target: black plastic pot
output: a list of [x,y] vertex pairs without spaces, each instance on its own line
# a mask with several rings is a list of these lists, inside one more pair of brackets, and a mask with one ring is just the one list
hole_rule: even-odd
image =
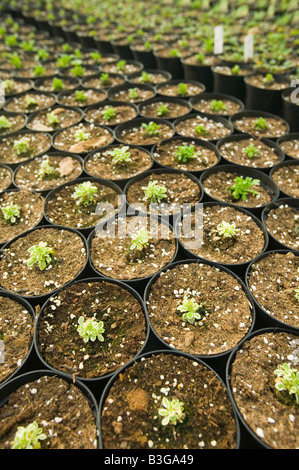
[[[186,112],[180,116],[181,117],[190,113],[192,109],[190,102],[186,100],[180,98],[170,97],[157,97],[157,96],[153,98],[145,101],[138,105],[139,115],[142,117],[148,117],[144,112],[143,110],[145,107],[154,103],[161,102],[164,104],[170,103],[180,105],[186,108]],[[176,117],[170,118],[172,117],[167,117],[166,113],[165,117],[161,116],[155,116],[158,118],[165,119],[171,122],[172,122],[179,117],[178,116]]]
[[299,146],[298,149],[298,158],[294,157],[291,155],[285,152],[286,151],[282,149],[282,144],[287,141],[299,139],[299,132],[294,132],[290,133],[289,133],[277,139],[276,144],[280,147],[282,152],[284,152],[286,161],[287,160],[291,160],[294,161],[298,160],[299,156]]
[[[156,96],[156,92],[154,87],[150,85],[141,84],[123,83],[125,84],[115,86],[109,89],[108,92],[108,99],[112,101],[118,101],[114,99],[117,93],[121,92],[126,91],[133,88],[136,88],[142,91],[142,90],[146,90],[150,92],[152,94],[152,98]],[[137,99],[133,101],[132,100],[132,104],[138,104],[147,100],[148,98],[143,99],[143,98],[138,99],[140,100]],[[125,100],[121,100],[119,101],[123,101]]]
[[[234,127],[232,123],[227,119],[222,117],[216,116],[212,116],[202,113],[196,112],[198,113],[191,113],[175,120],[173,124],[177,134],[178,134],[184,137],[186,137],[179,133],[177,129],[177,125],[183,121],[189,120],[194,118],[197,116],[206,117],[207,119],[215,121],[215,123],[220,123],[227,128],[230,132],[229,136],[231,136],[232,135],[234,131]],[[215,143],[220,140],[220,139],[216,137],[209,139],[204,139],[210,142]]]
[[[274,172],[279,169],[285,167],[298,167],[299,165],[299,161],[293,160],[286,160],[274,166],[271,170],[269,175],[272,180],[274,181],[273,176]],[[292,198],[296,196],[293,196],[295,195],[289,194],[284,190],[283,186],[279,186],[280,193],[280,197],[283,198],[288,197]],[[278,187],[277,183],[276,184]]]
[[274,250],[279,249],[288,250],[294,252],[299,252],[299,241],[298,244],[298,250],[289,247],[278,240],[267,228],[266,223],[265,223],[270,211],[282,205],[287,205],[294,208],[299,212],[299,199],[295,198],[287,197],[282,197],[273,201],[267,205],[265,207],[262,212],[261,216],[261,220],[265,227],[267,231],[269,239],[269,248]]
[[[56,109],[58,108],[62,108],[66,110],[72,110],[76,112],[78,116],[77,121],[72,123],[71,126],[65,126],[56,128],[52,130],[47,130],[46,132],[50,134],[52,134],[55,132],[63,130],[74,125],[78,124],[82,121],[83,117],[83,112],[80,108],[74,107],[70,107],[63,105],[59,104],[47,109],[49,113],[50,113]],[[31,130],[35,130],[30,127],[32,122],[41,112],[42,111],[38,111],[34,113],[31,113],[28,117],[26,125],[27,129]]]
[[[228,100],[238,105],[240,108],[239,110],[240,112],[244,110],[244,105],[241,100],[233,96],[224,94],[225,93],[214,93],[210,92],[212,93],[202,93],[201,95],[193,97],[190,100],[190,104],[192,107],[193,112],[202,112],[197,107],[198,103],[200,103],[200,101],[211,100],[219,100],[221,101]],[[212,111],[208,113],[206,111],[205,113],[206,115],[210,115],[212,117],[217,116],[221,116],[225,118],[228,118],[233,113],[229,113],[229,111],[221,113],[222,114],[217,113],[213,113]]]
[[[158,355],[163,354],[170,354],[173,356],[178,356],[186,358],[195,363],[197,363],[207,368],[207,369],[215,374],[215,380],[222,384],[226,388],[224,382],[218,374],[207,364],[201,360],[185,353],[183,353],[166,349],[162,349],[159,345],[157,349],[153,349],[150,351],[146,351],[141,354],[135,361],[142,361],[147,358]],[[131,361],[111,377],[104,390],[101,397],[99,404],[99,428],[100,432],[99,436],[100,448],[105,449],[103,446],[103,435],[101,427],[101,418],[103,410],[104,410],[105,402],[113,385],[116,380],[121,380],[121,376],[126,374],[126,372],[134,363],[134,361]],[[236,449],[240,448],[240,427],[236,412],[234,408],[232,408],[233,415],[236,426]]]
[[[107,106],[112,107],[127,107],[131,108],[135,112],[135,116],[133,118],[129,117],[120,123],[125,122],[129,122],[136,118],[138,115],[138,107],[135,105],[130,103],[117,101],[112,101],[107,99],[105,101],[86,107],[84,111],[84,120],[89,123],[94,123],[92,122],[98,123],[98,119],[95,119],[95,121],[90,120],[87,115],[88,112],[94,110],[99,110]],[[114,129],[118,124],[119,126],[120,122],[113,124],[108,120],[107,120],[102,124],[107,126],[112,129]]]
[[[235,114],[229,117],[229,121],[234,125],[236,133],[244,133],[240,129],[235,126],[235,122],[240,119],[244,117],[254,117],[259,118],[261,117],[266,119],[268,118],[272,118],[277,119],[284,123],[286,129],[285,134],[289,133],[289,123],[279,116],[265,111],[253,110],[245,110],[243,111]],[[268,139],[275,140],[275,142],[277,138],[281,137],[279,134],[278,136],[268,137]]]
[[[149,323],[152,333],[161,344],[163,348],[185,353],[186,351],[176,349],[162,338],[155,330],[150,318],[147,305],[149,304],[149,297],[153,284],[157,281],[160,276],[168,271],[173,269],[180,265],[194,264],[198,265],[198,260],[184,259],[172,263],[151,278],[146,286],[144,293],[144,302]],[[225,368],[228,357],[233,349],[230,349],[222,353],[207,355],[193,354],[191,355],[209,364],[224,380],[225,376]],[[252,324],[248,331],[243,337],[247,337],[252,331],[254,329],[256,317],[255,306],[252,300],[250,292],[248,288],[240,278],[232,271],[223,266],[219,266],[216,268],[228,274],[238,281],[242,290],[245,294],[250,305],[252,317]],[[213,263],[207,260],[201,262],[201,264],[216,267]]]
[[214,80],[210,65],[201,64],[195,65],[188,64],[186,61],[187,58],[181,58],[181,62],[183,67],[184,75],[185,79],[196,81],[198,81],[204,84],[207,92],[213,92],[214,85],[213,80]]
[[[236,357],[237,352],[242,350],[243,345],[254,337],[258,335],[262,335],[269,332],[272,333],[276,333],[283,332],[293,334],[289,329],[285,328],[283,329],[275,327],[276,328],[264,328],[257,330],[253,332],[236,347],[231,353],[228,360],[226,370],[226,381],[227,391],[231,401],[234,405],[241,427],[241,432],[244,436],[244,442],[251,443],[250,448],[265,449],[271,449],[256,433],[252,428],[248,425],[244,416],[239,409],[234,399],[233,391],[231,385],[231,373],[234,361]],[[260,364],[262,374],[262,363],[261,366]]]
[[[293,326],[288,324],[287,322],[283,322],[279,320],[262,306],[261,305],[256,298],[254,292],[250,287],[249,280],[250,274],[253,269],[255,264],[262,260],[266,258],[270,255],[274,253],[286,255],[292,250],[278,250],[268,250],[259,256],[252,262],[248,266],[245,273],[245,283],[252,297],[256,307],[258,323],[257,326],[260,328],[276,327],[281,328],[287,328],[294,333],[297,334],[299,333],[299,329]],[[296,253],[295,256],[299,256]]]
[[129,42],[125,42],[125,36],[122,41],[116,39],[111,41],[111,44],[113,49],[115,53],[119,55],[122,59],[127,60],[133,60],[135,59],[134,55],[131,50]]
[[157,69],[157,62],[153,50],[139,50],[135,48],[133,43],[131,46],[130,44],[130,50],[132,54],[134,59],[143,63],[145,68],[153,69]]
[[[121,135],[122,131],[127,129],[134,128],[139,126],[143,123],[147,123],[153,122],[157,124],[158,125],[165,125],[169,127],[174,135],[175,133],[174,127],[172,123],[166,119],[156,118],[155,119],[143,117],[138,117],[133,120],[119,125],[115,128],[114,133],[115,138],[119,143],[129,145],[126,141],[122,139]],[[145,144],[141,143],[135,145],[141,146],[149,150],[151,149],[154,144]]]
[[[298,99],[296,95],[296,91],[292,87],[281,94],[282,106],[282,114],[284,118],[289,124],[290,128],[290,132],[299,132],[299,110]],[[295,93],[294,101],[292,101],[292,93]],[[295,103],[297,98],[297,104]]]
[[[244,79],[244,75],[228,75],[221,73],[219,73],[216,69],[219,65],[224,66],[228,65],[230,67],[236,64],[228,62],[224,62],[222,63],[211,67],[213,78],[213,91],[216,93],[222,93],[234,96],[244,102],[246,97],[246,91]],[[250,74],[252,71],[252,67],[246,64],[242,64],[242,69],[246,69]]]
[[161,70],[165,70],[171,74],[173,79],[177,79],[184,78],[184,72],[183,67],[181,61],[181,57],[165,57],[160,55],[159,50],[154,52],[154,56],[156,60],[157,68]]
[[[66,381],[71,385],[73,384],[73,378],[67,375],[57,371],[53,371],[49,369],[36,369],[23,374],[9,381],[3,385],[0,389],[0,407],[2,407],[8,402],[11,395],[19,388],[36,380],[37,380],[43,376],[55,376]],[[98,404],[96,399],[94,395],[91,391],[86,385],[76,378],[75,385],[83,394],[88,402],[91,408],[95,421],[95,425],[99,430],[98,411]]]
[[[254,86],[250,83],[250,77],[246,76],[244,79],[246,94],[246,109],[259,110],[265,111],[271,113],[281,116],[283,116],[282,103],[282,96],[283,90],[276,90],[264,88],[261,88]],[[283,76],[279,75],[280,76],[274,76],[276,82],[281,83],[285,83],[287,79]],[[255,73],[250,76],[256,75]]]

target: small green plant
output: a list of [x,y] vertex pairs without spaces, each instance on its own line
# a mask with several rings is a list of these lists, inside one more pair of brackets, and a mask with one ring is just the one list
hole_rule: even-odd
[[196,61],[201,64],[204,64],[205,62],[205,55],[202,53],[197,53],[195,57]]
[[126,60],[121,60],[117,62],[116,66],[118,71],[119,71],[123,72],[125,69],[127,62]]
[[80,77],[84,75],[84,67],[83,69],[82,65],[75,65],[75,66],[71,68],[71,74],[75,77]]
[[299,405],[299,371],[296,369],[292,369],[290,363],[284,363],[278,366],[274,373],[277,377],[275,387],[279,392],[287,391],[291,396],[294,395],[295,397],[296,404]]
[[10,61],[13,66],[18,69],[20,69],[24,66],[23,65],[22,61],[17,53],[13,53],[15,54],[12,54]]
[[170,49],[169,56],[170,57],[174,58],[178,57],[181,57],[181,54],[179,50],[177,49],[172,49],[171,51]]
[[157,115],[159,116],[163,116],[168,114],[169,113],[169,109],[167,105],[162,104],[162,105],[159,106],[157,110]]
[[114,150],[108,151],[107,150],[107,154],[112,156],[113,158],[113,163],[115,163],[117,165],[122,165],[126,163],[130,163],[132,161],[130,152],[129,151],[128,152],[129,148],[128,146],[122,146],[124,147],[116,148]]
[[78,101],[84,102],[88,100],[87,99],[85,92],[84,94],[84,91],[80,90],[76,90],[75,93],[75,100]]
[[40,449],[41,445],[39,441],[45,440],[48,437],[43,432],[42,428],[37,425],[39,424],[35,421],[31,423],[26,427],[18,426],[18,427],[13,440],[11,448],[14,449]]
[[60,121],[58,117],[55,113],[51,112],[47,113],[47,120],[50,125],[54,127],[60,123]]
[[190,298],[186,295],[185,294],[182,303],[176,309],[183,313],[182,318],[185,321],[187,321],[192,324],[196,321],[194,320],[200,320],[205,310],[202,304],[198,304],[195,299],[194,297]]
[[20,216],[20,212],[21,208],[16,204],[12,204],[11,202],[11,204],[4,207],[1,207],[2,212],[5,220],[9,221],[11,224],[15,224]]
[[93,61],[97,62],[101,60],[102,56],[102,54],[101,54],[96,51],[95,52],[91,52],[91,57]]
[[104,339],[103,334],[105,330],[104,327],[104,323],[101,321],[97,321],[91,318],[84,320],[84,316],[80,316],[78,320],[78,325],[77,330],[80,336],[81,337],[82,337],[84,342],[86,343],[90,341],[94,342],[97,339],[103,343]]
[[167,189],[163,186],[158,185],[158,181],[150,181],[147,186],[143,186],[142,189],[143,190],[145,195],[144,196],[143,200],[146,201],[150,201],[151,204],[160,203],[162,200],[167,198]]
[[139,95],[139,91],[138,88],[130,88],[128,91],[130,99],[137,99]]
[[71,64],[72,58],[72,56],[67,54],[62,54],[57,60],[57,66],[60,68],[67,67]]
[[179,162],[184,163],[185,163],[191,160],[195,159],[197,154],[196,155],[194,147],[193,145],[189,146],[187,145],[183,145],[185,146],[179,146],[177,147],[174,155],[174,159]]
[[259,130],[267,130],[269,126],[269,125],[266,119],[262,117],[259,117],[254,123],[254,129]]
[[22,137],[21,139],[14,141],[13,147],[17,154],[18,155],[20,155],[28,153],[30,150],[30,138],[28,137]]
[[94,203],[94,199],[98,192],[98,188],[90,181],[86,181],[84,182],[79,184],[72,195],[73,198],[78,200],[79,205],[83,206],[87,206],[92,204]]
[[188,95],[188,85],[185,83],[182,82],[178,84],[178,94],[184,96]]
[[39,77],[37,76],[42,76],[45,72],[45,68],[41,65],[39,64],[34,67],[33,72],[34,76]]
[[30,266],[36,265],[37,263],[40,270],[44,270],[45,268],[51,264],[53,257],[53,253],[54,253],[52,248],[47,246],[47,243],[42,241],[38,244],[40,245],[35,245],[31,247],[27,250],[31,255],[29,259],[27,261],[27,265]]
[[168,424],[177,425],[177,423],[183,421],[185,416],[184,411],[184,404],[177,399],[168,400],[166,397],[163,397],[162,402],[162,407],[158,411],[159,415],[163,417],[162,422],[161,422],[163,426],[167,426]]
[[1,117],[0,115],[0,129],[9,129],[12,125],[10,121],[8,120],[6,116],[2,115]]
[[7,80],[3,80],[1,84],[3,88],[5,93],[7,94],[11,94],[15,92],[15,81],[12,79],[5,79]]
[[105,109],[102,113],[102,115],[103,119],[109,121],[114,118],[115,118],[117,114],[115,108],[113,106],[109,106],[109,107]]
[[150,136],[155,136],[159,135],[160,127],[160,125],[159,125],[153,121],[151,121],[147,124],[148,123],[142,123],[141,126],[145,129],[145,133]]
[[132,238],[132,243],[130,247],[130,250],[136,250],[141,251],[146,247],[149,245],[150,234],[149,233],[146,229],[141,228],[141,229],[132,235],[131,240]]
[[261,152],[255,147],[253,143],[250,143],[243,151],[247,156],[249,158],[259,158],[261,156]]
[[91,133],[86,132],[82,129],[80,129],[76,131],[74,138],[75,142],[79,142],[89,140],[91,135],[89,134]]
[[152,78],[153,78],[152,74],[149,73],[145,71],[142,71],[142,72],[138,80],[138,81],[143,83],[144,82],[152,82]]
[[37,106],[38,104],[36,100],[33,96],[29,95],[28,94],[25,98],[25,105],[27,109],[33,108]]
[[223,101],[219,100],[212,100],[211,103],[211,110],[216,112],[225,111],[227,110],[227,107]]
[[40,49],[38,49],[36,56],[37,60],[39,60],[44,61],[48,59],[49,55],[48,51],[46,49],[42,48]]
[[221,223],[217,225],[217,232],[220,237],[225,238],[233,238],[239,233],[239,229],[236,228],[236,226],[235,222],[230,223],[223,221]]
[[201,124],[197,125],[194,129],[195,131],[198,135],[203,137],[208,135],[209,133],[208,129],[206,129],[206,127]]
[[240,71],[240,66],[236,64],[231,70],[232,75],[238,75]]
[[267,86],[271,86],[274,82],[275,80],[273,74],[269,73],[267,73],[263,79],[263,83]]
[[105,72],[101,73],[100,78],[101,83],[105,84],[109,85],[107,84],[111,83],[111,81],[109,73],[103,73]]
[[49,158],[48,156],[47,156],[43,158],[41,162],[38,174],[43,179],[50,179],[58,177],[58,172],[54,167],[50,165]]
[[297,225],[296,225],[294,229],[294,234],[295,232],[296,237],[299,237],[299,224]]
[[241,178],[243,177],[236,177],[234,181],[234,184],[227,189],[231,192],[231,193],[234,199],[239,200],[241,197],[242,201],[246,201],[249,193],[252,194],[257,195],[260,193],[257,191],[252,189],[252,187],[260,184],[260,180],[256,179],[252,179],[251,177]]
[[52,83],[52,89],[55,91],[63,90],[65,88],[64,85],[63,80],[56,77],[54,77]]
[[299,288],[295,288],[297,289],[294,289],[295,297],[298,302],[299,300]]

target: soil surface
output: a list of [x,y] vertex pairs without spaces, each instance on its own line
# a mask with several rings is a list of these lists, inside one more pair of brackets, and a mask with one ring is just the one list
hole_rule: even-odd
[[267,90],[278,90],[276,91],[284,90],[290,87],[290,83],[288,80],[282,81],[278,80],[280,81],[274,79],[273,81],[264,81],[266,75],[262,74],[255,74],[247,77],[246,82],[250,84],[251,86]]
[[282,192],[291,197],[295,198],[299,198],[299,165],[295,162],[292,164],[284,165],[277,169],[272,173],[271,177],[278,186]]
[[[84,90],[74,90],[68,93],[62,93],[58,99],[60,104],[71,107],[77,107],[81,108],[89,106],[104,101],[106,98],[106,94],[104,91],[93,89],[89,89],[85,88]],[[82,92],[82,99],[78,99],[76,91]]]
[[221,109],[217,109],[216,105],[213,103],[214,99],[213,98],[209,99],[202,99],[194,102],[192,106],[194,110],[203,113],[222,116],[229,116],[235,114],[241,110],[241,105],[236,102],[232,100],[226,99],[220,99],[216,101],[222,101]]
[[[55,105],[55,98],[48,94],[37,93],[31,92],[27,92],[19,96],[19,95],[13,98],[8,102],[4,106],[5,110],[10,112],[25,113],[30,113],[42,110],[50,107]],[[28,105],[26,100],[29,98],[32,100],[32,104]]]
[[268,212],[264,222],[266,227],[271,235],[277,240],[281,243],[287,247],[295,250],[299,250],[299,235],[296,230],[299,223],[299,211],[298,207],[293,207],[287,204],[282,204],[277,207],[272,209]]
[[99,77],[87,78],[83,78],[82,81],[82,87],[85,88],[96,88],[109,89],[115,86],[123,84],[125,82],[125,78],[123,76],[116,74],[109,74],[108,80],[104,81]]
[[169,79],[162,74],[157,70],[158,71],[153,71],[149,72],[145,79],[141,73],[138,75],[134,77],[130,77],[130,82],[135,83],[140,83],[144,84],[157,85],[168,81]]
[[22,365],[28,354],[32,344],[33,338],[33,329],[34,325],[32,316],[24,306],[8,297],[0,296],[0,306],[1,310],[0,323],[0,340],[3,341],[4,347],[4,359],[0,364],[0,383],[7,379]]
[[184,98],[188,98],[199,94],[203,92],[204,88],[200,85],[199,85],[186,81],[181,82],[186,85],[186,89],[184,86],[184,91],[183,95],[180,91],[179,82],[178,84],[174,83],[166,83],[158,86],[157,88],[157,92],[159,95],[166,96]]
[[78,87],[78,83],[77,79],[60,76],[59,79],[61,80],[62,84],[62,88],[58,90],[53,85],[53,77],[44,79],[39,84],[35,84],[35,88],[39,91],[44,92],[54,93],[56,94],[63,91],[64,90],[70,90]]
[[[134,122],[128,124],[128,127],[124,129],[116,135],[116,138],[125,144],[143,146],[150,146],[169,138],[173,136],[174,134],[173,128],[169,125],[163,122],[158,123],[157,133],[153,135],[149,134],[146,128],[143,127],[142,123],[133,124]],[[150,122],[144,121],[148,126],[149,123]]]
[[252,430],[266,445],[276,449],[297,449],[299,445],[298,408],[293,399],[293,404],[285,404],[275,389],[275,377],[274,372],[278,366],[284,363],[290,363],[289,357],[293,354],[298,346],[298,336],[276,331],[278,332],[266,332],[258,335],[245,342],[242,347],[237,353],[232,365],[230,383],[234,399],[245,421]]
[[[11,136],[4,137],[0,143],[0,162],[6,164],[14,164],[21,163],[34,157],[46,152],[50,149],[51,145],[51,139],[49,135],[43,132],[29,132],[25,132]],[[20,153],[18,153],[16,148],[14,147],[15,143],[24,138],[29,139],[28,144],[28,150],[23,151]]]
[[184,119],[180,122],[176,123],[175,128],[177,133],[182,136],[189,137],[198,138],[202,140],[209,141],[215,141],[225,137],[231,134],[232,132],[230,128],[225,126],[222,122],[215,121],[215,119],[204,116],[199,115]]
[[[130,121],[136,117],[138,113],[134,107],[127,104],[120,104],[114,105],[109,103],[104,105],[100,105],[91,109],[86,110],[84,117],[86,122],[92,123],[109,126],[115,126],[124,122]],[[104,113],[113,108],[115,115],[112,116]]]
[[250,270],[248,278],[248,283],[253,295],[262,308],[275,319],[288,325],[294,327],[299,328],[299,302],[295,296],[295,289],[299,288],[298,278],[297,274],[299,270],[299,258],[289,251],[287,254],[274,253],[270,253],[260,260],[253,263]]
[[194,54],[187,57],[185,57],[182,62],[188,65],[191,65],[203,67],[205,66],[209,67],[219,63],[219,58],[218,58],[215,56],[204,56],[203,62],[202,60],[198,60],[198,54]]
[[[27,91],[31,89],[32,87],[31,83],[29,82],[19,80],[16,78],[10,78],[9,81],[9,87],[5,88],[4,93],[5,91],[5,97],[8,98],[15,94],[19,94]],[[1,73],[1,77],[2,79],[5,77],[2,77],[2,71]]]
[[266,128],[256,128],[257,120],[261,117],[257,115],[256,117],[246,116],[238,119],[234,119],[232,122],[236,129],[244,133],[248,133],[256,137],[277,138],[286,134],[288,129],[284,121],[278,117],[266,117]]
[[[155,93],[154,89],[148,89],[142,88],[137,85],[132,84],[132,87],[121,90],[115,90],[111,89],[109,96],[112,101],[119,101],[128,103],[137,104],[147,100],[154,97]],[[132,93],[130,90],[134,90],[134,97]]]
[[[191,354],[207,356],[228,352],[232,348],[247,334],[252,324],[251,305],[241,285],[233,276],[215,267],[195,262],[187,264],[181,264],[164,272],[151,287],[147,301],[147,307],[151,324],[160,338],[174,348]],[[185,296],[189,299],[193,299],[202,306],[200,318],[193,323],[184,320],[178,308],[182,303]]]
[[46,440],[40,441],[42,449],[97,449],[98,443],[96,422],[93,411],[86,397],[78,387],[58,377],[44,375],[38,379],[21,386],[14,392],[10,394],[8,402],[0,408],[0,422],[1,426],[0,437],[0,449],[10,449],[18,426],[27,426],[35,420],[47,436]]
[[[37,342],[39,351],[46,362],[56,369],[72,375],[90,379],[102,377],[115,371],[135,357],[145,343],[147,332],[145,317],[141,306],[137,299],[128,291],[122,287],[105,281],[105,282],[81,282],[67,287],[54,296],[40,315],[37,330]],[[78,331],[78,319],[82,317],[104,322],[103,343],[99,340],[84,342]]]
[[[76,153],[80,154],[85,153],[110,144],[114,142],[114,137],[111,131],[103,127],[92,124],[84,124],[80,123],[76,125],[69,128],[58,133],[53,140],[53,144],[58,150],[62,150],[68,152]],[[80,140],[76,142],[76,133],[79,131],[83,131],[87,140]]]
[[298,159],[299,159],[299,138],[292,138],[294,139],[285,140],[280,143],[279,146],[287,155],[293,158]]
[[[143,359],[136,362],[117,377],[110,390],[103,405],[101,417],[101,428],[104,449],[214,449],[231,449],[236,447],[236,425],[231,405],[226,394],[224,387],[215,374],[205,366],[184,357],[161,353]],[[162,405],[163,396],[169,400],[176,399],[183,403],[184,409],[184,420],[175,425],[171,424],[165,426],[161,424],[161,417],[158,412]]]
[[252,71],[251,70],[240,66],[240,69],[239,69],[237,74],[234,74],[232,71],[234,67],[235,66],[230,66],[224,65],[218,64],[220,65],[216,65],[213,69],[217,74],[221,74],[229,76],[240,76],[244,77],[252,73]]
[[18,114],[14,116],[4,115],[3,116],[7,119],[9,123],[8,126],[10,127],[0,127],[0,135],[1,137],[23,129],[25,127],[26,123],[26,117],[22,114]]
[[[240,140],[229,140],[221,145],[219,148],[221,155],[227,160],[232,163],[244,166],[247,166],[255,168],[269,168],[280,162],[280,160],[274,149],[259,139],[249,138],[245,138]],[[251,156],[249,151],[246,151],[248,147],[256,149],[255,155]]]
[[116,74],[127,75],[132,73],[139,72],[142,68],[140,65],[128,62],[125,63],[123,68],[120,69],[118,66],[118,61],[114,63],[107,63],[102,65],[101,68],[101,72],[108,73],[112,73]]
[[9,187],[12,182],[12,173],[8,170],[10,169],[0,166],[0,191],[4,191],[5,190]]
[[[140,115],[151,118],[156,118],[175,119],[179,117],[183,116],[189,113],[190,109],[188,105],[183,102],[179,103],[167,101],[163,101],[163,99],[151,103],[140,106]],[[161,109],[163,109],[163,113],[161,115]]]
[[[80,122],[82,118],[81,114],[78,110],[67,108],[59,107],[59,106],[52,109],[48,109],[43,111],[38,112],[37,115],[33,116],[28,123],[27,127],[32,130],[47,132],[54,132],[63,128],[67,128]],[[51,123],[48,118],[49,113],[54,116],[59,121],[52,124]]]

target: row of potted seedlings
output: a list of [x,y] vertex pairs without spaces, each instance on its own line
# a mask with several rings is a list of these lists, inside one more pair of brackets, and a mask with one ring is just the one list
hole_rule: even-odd
[[[5,348],[5,359],[1,383],[0,448],[21,447],[23,435],[17,425],[30,426],[34,440],[27,446],[51,448],[98,448],[112,449],[223,448],[230,449],[242,447],[252,431],[255,446],[275,448],[296,448],[297,392],[286,388],[288,374],[295,374],[286,364],[295,364],[298,332],[297,230],[296,157],[280,147],[280,141],[289,135],[286,121],[274,119],[278,132],[259,139],[261,130],[248,128],[253,120],[231,113],[228,136],[218,135],[214,140],[206,137],[211,117],[192,112],[184,99],[188,112],[181,123],[185,132],[174,134],[175,121],[151,116],[147,119],[141,113],[146,101],[136,108],[138,113],[126,124],[113,127],[94,123],[91,110],[91,121],[85,119],[58,132],[24,130],[38,146],[40,136],[46,136],[47,144],[34,155],[28,149],[2,167],[13,177],[11,186],[3,186],[3,236],[9,227],[1,257],[1,297],[7,317],[2,318],[1,333]],[[84,147],[84,134],[99,129],[103,133],[92,136],[96,148]],[[3,158],[19,150],[4,137]],[[284,171],[293,171],[296,182],[286,184]],[[135,129],[147,132],[146,140],[136,141]],[[253,119],[266,118],[271,129],[273,115],[257,114]],[[188,135],[194,119],[200,133]],[[233,156],[247,155],[246,163],[233,161]],[[170,225],[162,216],[171,208]],[[155,114],[157,101],[153,100],[148,109]],[[97,213],[96,205],[104,202],[104,211]],[[154,234],[148,230],[148,213],[153,214],[150,227]],[[121,222],[132,225],[123,233]],[[195,238],[200,224],[201,243]],[[167,133],[155,139],[164,126]],[[23,339],[15,334],[17,327],[22,331]],[[261,160],[265,144],[268,156]],[[28,112],[27,123],[36,116]],[[182,213],[184,203],[191,207]],[[215,126],[222,129],[222,119]]]

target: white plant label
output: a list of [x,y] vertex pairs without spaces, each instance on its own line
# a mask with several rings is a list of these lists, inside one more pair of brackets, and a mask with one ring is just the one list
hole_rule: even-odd
[[215,55],[224,53],[223,52],[223,37],[224,35],[223,30],[223,26],[221,25],[214,27],[214,53]]
[[248,60],[252,59],[254,54],[254,38],[253,34],[248,34],[250,35],[245,36],[244,41],[244,62],[248,62]]

